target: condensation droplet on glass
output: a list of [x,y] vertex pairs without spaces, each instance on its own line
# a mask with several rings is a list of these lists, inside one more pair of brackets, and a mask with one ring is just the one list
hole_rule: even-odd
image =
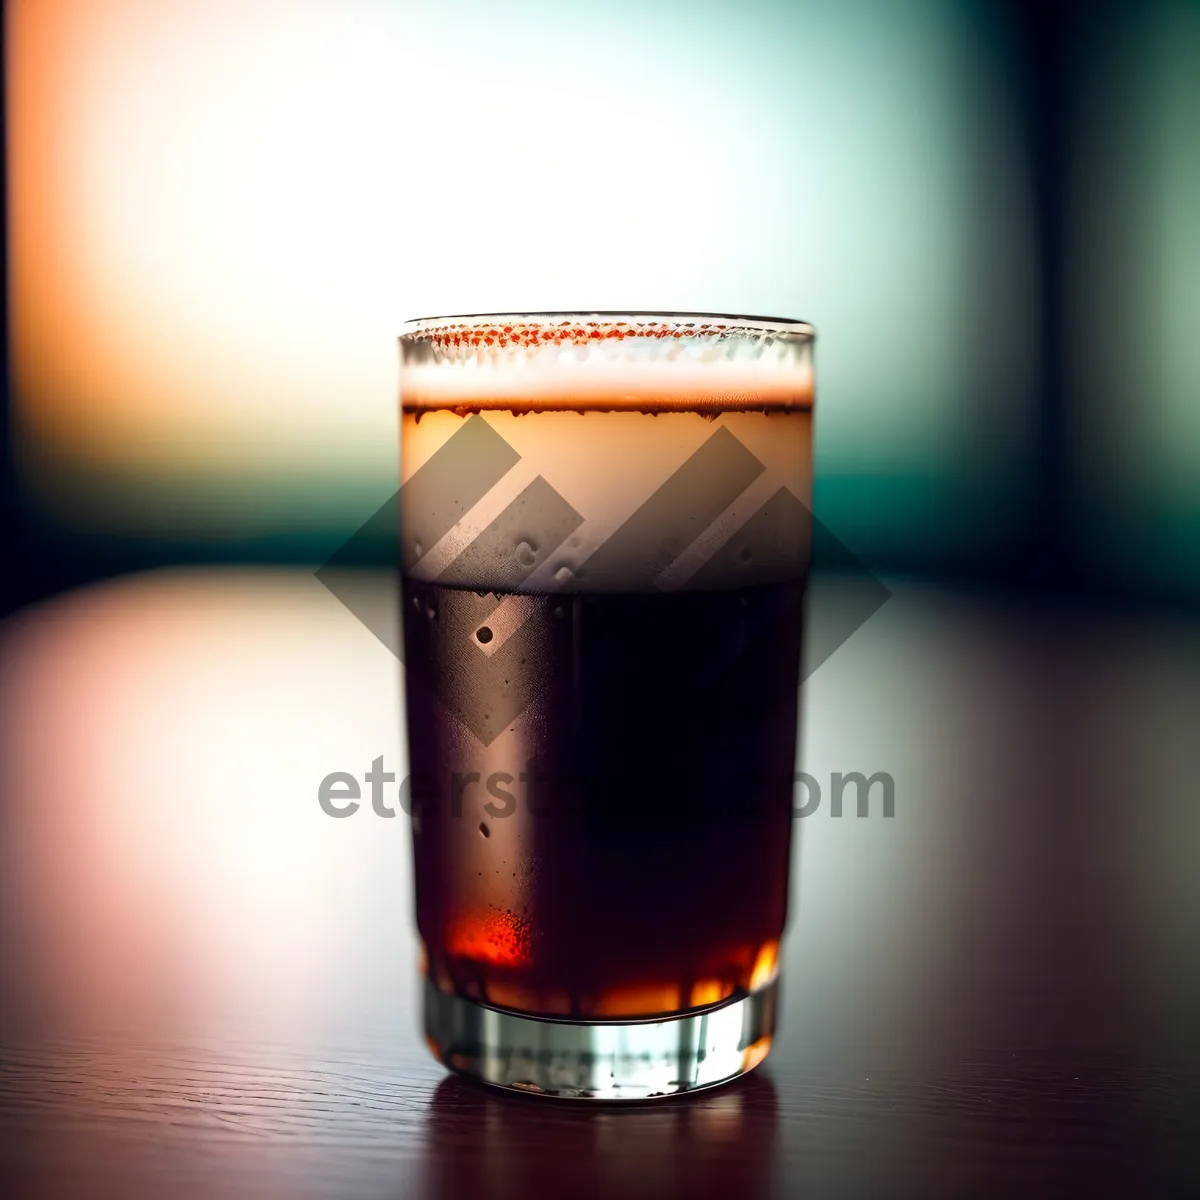
[[535,546],[528,541],[521,541],[516,548],[516,556],[521,565],[526,566],[532,566],[536,560]]
[[563,564],[556,569],[554,578],[558,581],[564,583],[568,581],[573,577],[574,573],[572,569],[569,565]]

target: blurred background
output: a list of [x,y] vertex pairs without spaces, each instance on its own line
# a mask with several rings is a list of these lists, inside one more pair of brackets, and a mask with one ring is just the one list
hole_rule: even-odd
[[816,514],[876,568],[1159,598],[1200,595],[1200,211],[1200,4],[1183,0],[1049,5],[941,0],[577,5],[524,0],[504,5],[399,0],[217,0],[201,5],[161,0],[14,0],[6,12],[11,534],[19,537],[14,603],[139,565],[213,560],[320,563],[397,487],[397,327],[407,316],[472,311],[625,307],[767,313],[806,318],[819,327]]
[[[1200,813],[1195,744],[1200,675],[1200,0],[693,0],[641,2],[350,0],[13,0],[4,7],[8,316],[0,589],[0,1167],[14,1162],[32,1195],[363,1195],[433,1194],[521,1195],[528,1172],[708,1171],[716,1130],[741,1150],[748,1196],[769,1176],[823,1194],[975,1194],[1000,1180],[1028,1195],[1047,1171],[1088,1165],[1102,1185],[1152,1156],[1166,1176],[1187,1159],[1200,1181]],[[312,575],[398,487],[397,332],[406,317],[461,312],[582,308],[748,312],[802,318],[817,326],[816,516],[893,590],[890,601],[804,684],[805,769],[892,774],[897,816],[805,821],[793,875],[782,1034],[759,1087],[621,1122],[622,1160],[605,1119],[577,1116],[586,1154],[542,1140],[538,1124],[443,1077],[419,1039],[407,822],[324,817],[315,790],[328,772],[405,771],[397,660]],[[818,573],[813,594],[837,597],[844,580]],[[363,585],[394,603],[384,570]]]

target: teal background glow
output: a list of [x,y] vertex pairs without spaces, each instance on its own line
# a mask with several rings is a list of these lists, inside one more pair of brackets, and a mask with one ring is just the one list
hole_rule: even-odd
[[1088,132],[1075,181],[1078,212],[1072,353],[1075,377],[1073,424],[1080,442],[1078,525],[1093,557],[1111,573],[1136,572],[1162,586],[1200,590],[1200,2],[1155,3],[1097,38],[1085,89]]

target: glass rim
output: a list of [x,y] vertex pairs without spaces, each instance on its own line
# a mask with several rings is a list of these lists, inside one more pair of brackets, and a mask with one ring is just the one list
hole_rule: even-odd
[[623,310],[546,310],[530,312],[521,311],[451,314],[411,318],[401,322],[400,338],[418,338],[422,335],[448,329],[470,329],[502,323],[543,327],[578,325],[633,326],[666,326],[681,330],[691,329],[696,333],[734,332],[775,333],[813,342],[817,332],[811,323],[797,319],[756,315],[691,311]]

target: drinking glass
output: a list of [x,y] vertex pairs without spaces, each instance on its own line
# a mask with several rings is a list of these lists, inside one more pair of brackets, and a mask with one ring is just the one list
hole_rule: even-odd
[[575,1099],[649,1099],[719,1084],[755,1067],[770,1051],[777,1016],[779,947],[787,916],[804,598],[810,547],[813,328],[798,321],[742,316],[629,312],[474,315],[412,320],[401,343],[401,589],[417,923],[422,946],[425,1038],[445,1066],[505,1088]]

